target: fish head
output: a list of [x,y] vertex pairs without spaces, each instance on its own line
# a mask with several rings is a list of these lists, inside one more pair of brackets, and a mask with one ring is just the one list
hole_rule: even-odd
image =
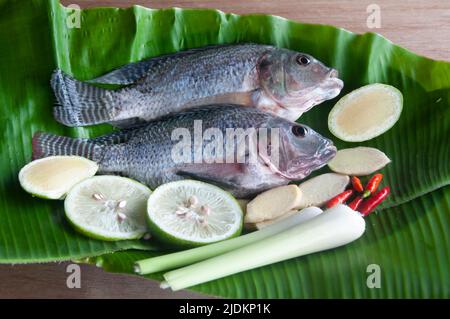
[[258,66],[258,74],[260,83],[263,90],[266,95],[283,109],[292,113],[291,116],[282,116],[283,110],[274,111],[278,115],[295,121],[301,114],[307,111],[312,107],[338,95],[343,87],[343,81],[338,78],[338,71],[325,65],[310,55],[289,50],[283,49],[277,49],[268,52],[261,57]]
[[267,126],[271,129],[278,128],[278,139],[272,139],[272,131],[270,142],[264,145],[268,145],[268,150],[263,153],[271,155],[261,156],[261,150],[260,155],[263,161],[273,172],[290,180],[300,180],[308,176],[311,172],[320,168],[327,164],[336,154],[337,150],[332,141],[324,137],[306,125],[288,121],[280,118],[276,118]]

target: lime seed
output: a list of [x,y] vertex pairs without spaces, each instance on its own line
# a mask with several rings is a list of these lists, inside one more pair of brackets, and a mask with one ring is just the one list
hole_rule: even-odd
[[201,208],[201,212],[205,214],[205,215],[209,215],[211,213],[211,209],[206,205],[202,205]]
[[119,201],[117,206],[119,206],[117,207],[121,209],[125,208],[126,204],[127,204],[126,200],[122,200],[120,201]]
[[98,193],[94,193],[92,196],[94,199],[99,201],[104,199],[104,196],[103,195]]
[[119,222],[120,222],[124,221],[127,217],[124,213],[120,212],[117,214],[117,215]]
[[189,207],[192,207],[198,204],[198,198],[195,196],[191,196],[188,201]]

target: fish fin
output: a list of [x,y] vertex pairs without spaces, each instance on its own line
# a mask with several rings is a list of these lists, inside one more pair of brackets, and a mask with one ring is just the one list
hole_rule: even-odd
[[117,109],[114,108],[115,101],[114,96],[114,91],[104,89],[76,80],[59,69],[52,74],[51,85],[56,95],[57,103],[54,107],[53,113],[56,120],[65,125],[73,127],[89,125],[107,122],[112,120]]
[[100,160],[103,154],[103,147],[87,139],[65,137],[43,132],[38,132],[34,134],[32,141],[32,158],[35,159],[56,155],[73,155],[82,156],[97,162]]
[[244,170],[244,164],[234,163],[215,163],[207,164],[204,163],[200,164],[189,164],[184,167],[177,172],[177,175],[203,181],[208,182],[227,189],[235,189],[240,187],[239,179]]
[[132,84],[146,76],[150,72],[158,67],[167,63],[171,63],[176,60],[185,56],[215,48],[223,47],[228,45],[216,45],[214,46],[209,46],[190,49],[147,59],[137,62],[133,62],[125,65],[96,78],[86,81],[89,83],[107,84],[126,85]]
[[121,130],[117,130],[111,133],[104,135],[91,139],[89,140],[92,142],[96,144],[103,145],[113,145],[125,143],[131,139],[134,136],[135,130],[131,129],[125,129]]
[[135,117],[131,118],[122,120],[112,121],[108,122],[108,123],[117,128],[124,129],[128,128],[132,128],[140,126],[146,123],[146,121],[141,119],[137,117]]
[[149,59],[143,61],[131,63],[113,70],[99,77],[87,81],[85,82],[91,83],[108,84],[125,85],[129,85],[134,83],[140,79],[144,77],[154,63],[153,59]]

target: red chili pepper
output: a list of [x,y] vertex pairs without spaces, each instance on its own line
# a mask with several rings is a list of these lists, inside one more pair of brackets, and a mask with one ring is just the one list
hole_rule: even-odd
[[389,194],[390,190],[389,186],[386,186],[370,198],[363,202],[359,210],[358,210],[362,215],[366,216],[372,212]]
[[358,177],[354,176],[351,178],[351,182],[354,190],[356,190],[358,192],[363,192],[364,190],[361,181]]
[[353,193],[353,190],[351,189],[349,190],[347,190],[337,195],[328,201],[326,205],[327,208],[330,208],[338,204],[345,203],[345,201],[347,201]]
[[368,182],[365,188],[364,194],[363,196],[364,198],[368,197],[376,191],[383,177],[383,174],[375,174]]
[[355,211],[359,209],[358,208],[362,202],[363,201],[363,197],[361,196],[357,196],[353,201],[352,200],[348,206],[350,208]]

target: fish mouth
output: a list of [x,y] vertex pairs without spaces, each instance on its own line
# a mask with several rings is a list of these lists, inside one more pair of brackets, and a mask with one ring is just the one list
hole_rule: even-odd
[[344,82],[338,78],[338,71],[332,68],[326,75],[325,79],[314,88],[311,88],[292,93],[286,96],[282,100],[278,101],[279,105],[286,109],[297,110],[300,114],[309,111],[313,107],[323,102],[334,98],[339,95],[344,86]]
[[308,105],[303,112],[305,112],[309,110],[313,107],[322,103],[325,101],[330,100],[334,98],[339,95],[345,83],[340,79],[336,77],[328,77],[320,86],[313,91],[312,98],[307,102],[303,105]]
[[329,91],[335,91],[336,93],[331,97],[329,98],[333,98],[337,96],[340,92],[344,86],[344,81],[338,78],[329,78],[328,81],[329,83],[325,86],[331,90]]
[[321,154],[317,156],[323,163],[323,164],[321,167],[325,165],[331,160],[334,158],[337,152],[337,148],[333,145],[327,145],[327,146],[321,153]]
[[336,69],[333,68],[332,67],[328,73],[328,77],[333,78],[338,78],[339,73],[338,72]]
[[333,159],[337,152],[337,148],[332,144],[327,143],[324,147],[318,149],[312,156],[306,157],[301,156],[290,161],[288,165],[289,169],[285,172],[280,172],[284,177],[293,180],[300,180],[306,177],[313,171],[321,168],[327,164],[331,159]]
[[338,77],[339,72],[335,69],[331,69],[328,73],[326,78],[321,87],[324,92],[326,92],[325,96],[323,100],[328,100],[338,96],[344,86],[344,81],[339,78]]
[[289,161],[287,165],[287,170],[282,170],[276,165],[270,162],[267,158],[259,156],[259,157],[272,174],[275,174],[284,178],[288,180],[299,180],[303,179],[309,175],[313,171],[319,169],[324,166],[335,156],[337,152],[337,148],[333,144],[331,140],[326,139],[323,145],[317,149],[313,155],[307,156],[299,156]]
[[331,68],[328,72],[323,82],[319,86],[317,90],[318,93],[315,102],[316,105],[328,100],[332,99],[339,95],[344,86],[344,81],[338,78],[339,72],[335,69]]

